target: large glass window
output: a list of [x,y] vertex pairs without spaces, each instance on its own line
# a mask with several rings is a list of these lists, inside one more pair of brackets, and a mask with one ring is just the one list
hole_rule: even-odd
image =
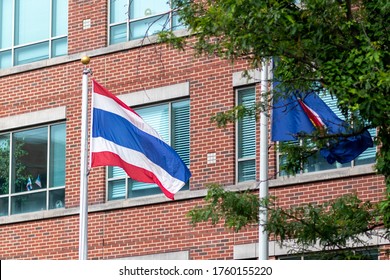
[[[189,100],[181,100],[152,106],[144,107],[136,109],[137,113],[151,126],[158,132],[165,142],[172,146],[187,165],[189,165],[190,137],[190,121]],[[134,197],[156,194],[162,193],[159,187],[155,184],[149,184],[135,181],[128,177],[124,171],[118,167],[108,167],[108,191],[107,200],[124,199]],[[182,189],[189,189],[188,182]]]
[[369,248],[361,249],[357,248],[357,249],[347,252],[342,250],[335,251],[331,251],[319,253],[313,252],[309,252],[305,254],[294,254],[283,256],[278,257],[279,260],[347,260],[345,259],[352,260],[379,260],[379,252],[378,248],[367,247]]
[[[256,121],[255,116],[245,116],[237,121],[237,148],[236,146],[237,154],[237,182],[255,180],[256,178]],[[249,87],[236,90],[237,100],[237,105],[240,106],[241,105],[249,108],[253,106],[255,102],[255,87]]]
[[163,30],[174,30],[179,28],[177,15],[171,1],[139,0],[110,0],[109,39],[109,44],[113,44],[146,37],[157,33]]
[[64,207],[65,183],[65,124],[61,123],[2,134],[0,134],[0,215],[8,215],[52,209]]
[[[371,164],[375,162],[376,158],[376,146],[366,149],[362,154],[361,154],[354,160],[352,162],[343,164],[336,162],[333,164],[329,164],[320,154],[320,152],[318,152],[308,160],[308,163],[302,167],[302,173],[306,173],[313,172],[322,171],[341,168],[346,167],[351,167],[359,165],[367,164]],[[324,93],[321,97],[322,99],[337,116],[341,119],[345,119],[341,112],[337,106],[337,100],[330,95]],[[279,165],[282,166],[285,161],[283,155],[279,155]],[[376,129],[373,128],[368,130],[373,138],[376,136]],[[280,175],[285,175],[282,171]]]
[[0,0],[0,69],[50,58],[67,54],[68,10],[68,0]]

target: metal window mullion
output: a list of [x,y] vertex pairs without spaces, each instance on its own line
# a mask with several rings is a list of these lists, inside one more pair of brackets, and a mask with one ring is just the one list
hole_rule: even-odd
[[126,31],[127,41],[130,41],[130,14],[131,4],[133,0],[129,0],[128,3],[128,11],[127,16],[126,27]]
[[173,127],[172,122],[175,120],[172,117],[172,102],[169,102],[168,105],[168,132],[169,130],[168,137],[169,135],[168,142],[171,147],[173,145],[172,140],[172,136],[173,132],[172,129],[174,126]]
[[[238,169],[239,162],[238,151],[239,147],[238,142],[239,137],[238,132],[238,121],[235,121],[235,183],[238,183],[238,176],[239,178]],[[238,89],[235,89],[235,105],[239,104],[238,103]]]
[[50,0],[50,6],[49,23],[49,55],[49,59],[52,58],[52,49],[53,29],[53,0]]
[[8,199],[8,215],[12,214],[11,213],[11,200],[12,188],[11,190],[12,184],[12,163],[13,157],[12,159],[13,152],[12,154],[13,145],[12,136],[13,132],[10,132],[9,137],[10,137],[9,140],[10,145],[9,146],[9,173],[8,178],[9,182]]
[[51,125],[48,126],[47,135],[47,159],[46,170],[47,168],[46,175],[46,210],[50,209],[49,208],[49,187],[51,178],[50,177],[50,163],[51,141]]
[[125,199],[128,199],[129,197],[129,187],[130,189],[129,181],[130,177],[126,174],[125,179]]
[[[108,196],[109,190],[108,192],[109,185],[108,170],[109,167],[107,165],[105,168],[105,174],[106,190],[106,202],[109,201]],[[91,159],[92,158],[88,159],[91,160]]]
[[13,0],[12,15],[12,24],[11,41],[12,39],[11,48],[11,58],[12,66],[16,65],[15,64],[15,54],[14,56],[15,50],[15,34],[16,16],[15,18],[16,10],[16,6],[15,1],[17,0]]

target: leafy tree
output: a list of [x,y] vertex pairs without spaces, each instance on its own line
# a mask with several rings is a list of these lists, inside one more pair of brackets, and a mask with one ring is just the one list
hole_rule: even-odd
[[[14,182],[15,188],[17,192],[24,190],[27,182],[28,177],[33,177],[26,173],[26,167],[21,159],[29,153],[24,149],[25,141],[15,141],[14,144],[13,154],[14,162],[13,160],[15,177]],[[9,194],[9,181],[10,149],[10,145],[9,136],[7,135],[2,139],[0,139],[0,195],[5,194]]]
[[[315,239],[326,244],[344,245],[346,239],[338,240],[337,236],[352,238],[381,224],[390,229],[390,100],[389,96],[390,80],[389,70],[390,2],[386,0],[304,0],[300,1],[286,0],[173,0],[183,24],[190,30],[190,37],[176,37],[173,32],[160,32],[160,39],[183,51],[193,49],[195,55],[213,55],[232,62],[245,60],[254,68],[260,68],[263,60],[269,58],[277,58],[277,63],[273,71],[274,77],[278,77],[283,94],[289,94],[294,90],[315,90],[319,92],[325,91],[337,98],[339,107],[349,121],[358,127],[368,126],[378,128],[376,143],[380,148],[377,157],[376,170],[385,177],[387,189],[385,195],[386,199],[375,205],[365,203],[354,197],[347,196],[323,206],[306,205],[304,210],[295,209],[285,210],[271,207],[268,229],[279,237],[295,237],[303,247]],[[240,229],[242,225],[253,223],[253,214],[258,212],[257,204],[250,212],[241,201],[249,199],[247,194],[234,198],[225,192],[211,188],[207,197],[208,207],[190,212],[194,222],[210,219],[215,222],[224,217],[228,226]],[[313,145],[319,150],[326,142],[318,134],[311,137],[311,144],[304,149],[289,145],[280,149],[288,149],[289,157],[289,171],[297,171],[312,153]],[[254,109],[238,107],[218,114],[213,118],[221,126],[253,110],[259,111],[264,107],[258,103]],[[343,219],[344,213],[353,224],[353,230],[347,234],[339,232],[347,221]],[[339,229],[326,222],[333,220],[340,223]],[[302,225],[302,230],[295,229],[294,219]],[[282,230],[282,222],[288,224],[291,228]],[[231,218],[232,213],[241,215]],[[272,201],[262,202],[268,205]],[[312,223],[314,217],[318,223]],[[342,211],[349,209],[348,214]],[[303,229],[306,224],[309,228]]]

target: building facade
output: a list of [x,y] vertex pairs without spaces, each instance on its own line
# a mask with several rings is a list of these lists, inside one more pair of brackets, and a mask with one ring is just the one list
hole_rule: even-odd
[[[257,194],[260,164],[258,122],[248,117],[223,129],[210,122],[210,117],[237,104],[250,104],[260,99],[260,71],[250,69],[251,79],[242,75],[247,68],[245,61],[233,64],[213,57],[194,57],[192,51],[180,52],[158,43],[155,33],[163,29],[172,29],[180,35],[186,36],[186,30],[179,26],[176,12],[166,1],[108,0],[40,0],[36,1],[0,0],[0,242],[0,259],[77,259],[79,250],[80,160],[81,142],[81,83],[83,67],[80,58],[88,54],[93,78],[134,109],[161,134],[165,141],[175,148],[192,172],[191,180],[171,201],[164,196],[158,187],[133,181],[119,168],[107,167],[92,168],[88,177],[88,259],[254,259],[258,257],[258,226],[249,227],[237,233],[225,229],[222,224],[213,226],[206,222],[192,228],[185,214],[194,207],[202,204],[209,183],[218,183],[232,190],[252,189]],[[376,175],[373,169],[376,148],[367,151],[350,164],[330,166],[316,159],[296,177],[287,177],[279,173],[280,158],[273,143],[269,141],[269,193],[280,198],[283,205],[297,205],[301,203],[322,202],[344,194],[355,192],[363,199],[377,201],[382,198],[385,187],[383,177]],[[379,259],[389,258],[384,252],[390,245],[385,240],[369,240]],[[280,247],[270,239],[270,257],[276,259],[288,256],[288,249]]]

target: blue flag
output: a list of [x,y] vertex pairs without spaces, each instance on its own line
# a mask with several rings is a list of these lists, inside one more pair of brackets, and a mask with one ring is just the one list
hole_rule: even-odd
[[329,138],[328,147],[320,149],[321,155],[326,159],[328,163],[333,164],[336,160],[340,163],[346,163],[352,161],[369,147],[373,147],[373,142],[370,134],[366,128],[356,135],[347,122],[340,119],[336,115],[314,91],[306,94],[301,93],[291,94],[286,97],[280,97],[274,100],[272,122],[272,141],[286,141],[297,140],[300,135],[310,135],[316,130],[322,130],[329,135],[341,135],[335,138]]

